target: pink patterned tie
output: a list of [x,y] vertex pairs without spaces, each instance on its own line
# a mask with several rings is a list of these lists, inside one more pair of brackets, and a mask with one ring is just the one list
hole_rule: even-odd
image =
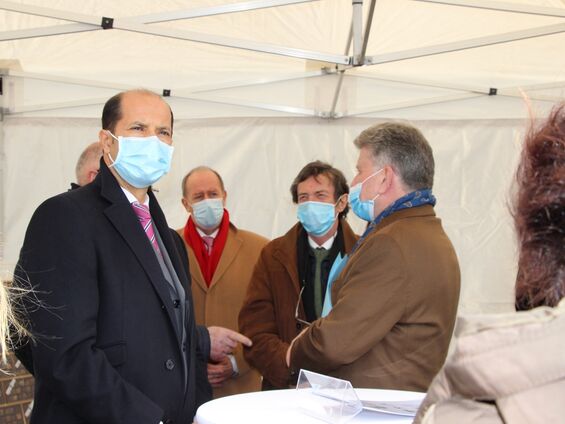
[[155,235],[151,217],[148,206],[145,205],[138,202],[132,202],[132,207],[139,220],[139,221],[155,251],[160,254],[161,254]]
[[209,256],[210,255],[212,251],[213,241],[214,243],[214,238],[210,236],[203,236],[202,238],[205,244],[206,250]]

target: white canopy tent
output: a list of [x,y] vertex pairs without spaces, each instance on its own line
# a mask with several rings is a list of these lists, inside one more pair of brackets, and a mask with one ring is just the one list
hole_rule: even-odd
[[[272,238],[281,235],[297,220],[288,189],[299,168],[312,159],[326,160],[341,169],[351,180],[358,154],[351,141],[361,130],[374,123],[392,119],[408,120],[422,130],[433,146],[436,159],[435,193],[438,198],[437,210],[458,252],[463,276],[461,311],[499,311],[512,306],[512,286],[515,275],[515,245],[509,209],[510,188],[530,110],[540,118],[565,95],[565,3],[560,0],[535,1],[313,0],[259,0],[240,3],[223,0],[90,2],[25,0],[20,2],[0,0],[0,72],[2,78],[0,136],[0,246],[1,267],[10,271],[16,260],[30,216],[41,201],[68,188],[77,156],[88,143],[97,139],[102,105],[113,94],[126,88],[145,87],[165,95],[175,114],[175,153],[172,171],[158,184],[160,201],[172,227],[182,227],[187,216],[180,203],[180,179],[192,167],[205,164],[216,168],[224,177],[228,192],[228,208],[235,224]],[[360,232],[363,224],[350,216],[354,227]]]

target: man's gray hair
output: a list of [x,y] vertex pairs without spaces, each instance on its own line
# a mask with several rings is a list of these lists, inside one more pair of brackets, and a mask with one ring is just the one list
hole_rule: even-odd
[[355,146],[360,149],[366,147],[371,153],[376,166],[382,166],[389,164],[398,172],[407,189],[416,190],[427,188],[431,189],[433,185],[434,173],[434,160],[431,147],[421,132],[416,128],[408,124],[393,122],[388,122],[372,126],[363,131],[354,141]]
[[102,156],[103,152],[99,142],[94,142],[89,145],[84,150],[79,157],[75,168],[75,172],[78,184],[81,185],[88,183],[88,181],[85,181],[86,176],[84,172],[85,166],[93,162],[98,162]]

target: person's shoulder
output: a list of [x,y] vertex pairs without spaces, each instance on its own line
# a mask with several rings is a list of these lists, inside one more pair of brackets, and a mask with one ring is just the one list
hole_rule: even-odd
[[231,226],[231,227],[235,234],[245,242],[255,243],[265,245],[269,242],[269,239],[257,233],[247,230],[239,228],[235,226]]
[[69,191],[58,194],[48,198],[41,203],[36,209],[36,213],[45,213],[55,211],[62,208],[68,208],[75,204],[76,194],[77,190]]
[[272,251],[278,250],[282,250],[295,249],[298,237],[299,232],[301,228],[300,224],[298,223],[289,229],[286,233],[281,236],[275,238],[270,241],[265,245],[264,249]]

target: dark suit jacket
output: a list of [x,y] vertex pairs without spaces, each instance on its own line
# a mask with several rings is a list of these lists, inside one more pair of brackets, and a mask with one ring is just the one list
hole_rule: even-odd
[[[153,250],[128,201],[114,177],[102,162],[99,174],[93,183],[47,200],[35,212],[30,222],[15,274],[18,279],[28,279],[35,289],[36,302],[30,299],[27,305],[32,332],[36,340],[31,346],[31,360],[24,365],[32,366],[36,381],[34,407],[31,420],[33,424],[99,423],[156,424],[161,420],[171,423],[190,423],[196,408],[196,357],[207,358],[209,354],[209,338],[205,329],[195,327],[189,278],[178,251],[179,240],[174,239],[153,193],[149,191],[151,215],[186,293],[187,313],[185,319],[188,344],[182,347],[175,318],[173,301]],[[188,367],[186,382],[182,355],[186,355]]]

